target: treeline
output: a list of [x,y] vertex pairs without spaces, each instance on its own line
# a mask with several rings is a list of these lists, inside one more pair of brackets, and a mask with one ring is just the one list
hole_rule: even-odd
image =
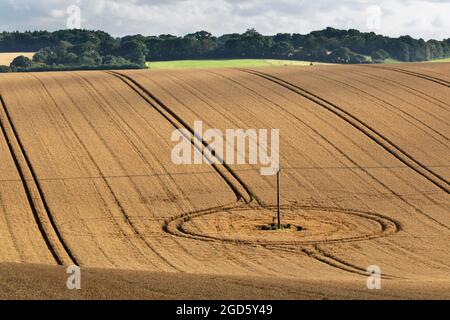
[[356,30],[341,30],[328,28],[321,31],[315,31],[306,35],[298,34],[282,33],[272,36],[265,36],[252,29],[240,34],[228,34],[217,37],[206,31],[202,31],[181,36],[168,35],[150,36],[137,35],[115,38],[102,31],[76,30],[62,30],[54,32],[41,31],[29,32],[0,32],[0,52],[37,52],[31,62],[23,58],[11,65],[12,71],[59,69],[80,67],[95,68],[143,68],[146,61],[154,61],[196,59],[214,59],[253,58],[287,59],[339,63],[359,63],[382,62],[389,58],[407,62],[422,61],[450,57],[450,39],[442,41],[417,39],[407,36],[392,38],[372,33],[363,33]]
[[29,32],[4,32],[0,34],[0,52],[36,52],[32,60],[22,56],[15,59],[8,68],[0,68],[0,72],[15,71],[34,71],[94,69],[129,69],[144,68],[148,51],[145,44],[133,38],[115,38],[104,32],[100,31],[78,30],[61,30],[54,32],[41,31]]
[[147,59],[151,61],[189,59],[228,58],[264,58],[287,59],[339,63],[356,63],[381,62],[389,58],[407,62],[424,61],[450,57],[450,39],[443,41],[415,39],[409,36],[394,38],[387,37],[373,33],[363,33],[356,30],[340,30],[328,28],[324,30],[312,32],[306,35],[299,34],[281,33],[274,36],[265,36],[252,29],[242,34],[229,34],[214,38],[210,33],[203,31],[179,37],[171,35],[145,37],[137,35],[133,37],[146,44],[149,53]]

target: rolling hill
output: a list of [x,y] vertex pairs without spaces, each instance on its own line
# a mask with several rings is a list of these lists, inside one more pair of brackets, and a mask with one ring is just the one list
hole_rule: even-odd
[[[386,286],[396,288],[382,292],[383,297],[394,295],[408,297],[449,297],[449,288],[450,254],[448,247],[450,239],[450,63],[368,66],[317,66],[313,68],[237,68],[200,70],[56,72],[0,75],[0,238],[0,262],[25,266],[40,265],[58,272],[64,265],[76,264],[84,268],[127,274],[131,272],[164,273],[177,284],[183,274],[208,278],[211,282],[239,277],[248,279],[254,287],[269,279],[284,283],[284,297],[299,297],[305,288],[288,285],[289,281],[316,283],[319,288],[338,283],[350,297],[366,297],[367,267],[380,266]],[[171,134],[177,128],[191,129],[195,120],[202,120],[205,128],[279,128],[282,189],[282,217],[286,223],[301,226],[303,230],[263,231],[260,226],[271,222],[276,212],[276,181],[274,177],[261,176],[257,165],[176,165],[171,160]],[[234,287],[235,296],[242,298],[239,287]],[[265,297],[264,290],[272,290],[270,284],[258,294]],[[34,277],[33,285],[39,286],[41,279]],[[433,282],[429,293],[422,289]],[[6,294],[14,297],[14,287]],[[309,298],[325,298],[312,294]]]

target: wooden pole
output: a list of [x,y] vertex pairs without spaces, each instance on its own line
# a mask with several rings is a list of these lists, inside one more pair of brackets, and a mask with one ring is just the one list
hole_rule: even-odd
[[277,213],[278,229],[281,229],[281,217],[280,200],[280,167],[277,172]]

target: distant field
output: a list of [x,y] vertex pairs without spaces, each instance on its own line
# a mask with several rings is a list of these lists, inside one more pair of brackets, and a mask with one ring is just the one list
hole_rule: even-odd
[[[250,67],[269,67],[280,66],[278,67],[287,66],[309,66],[311,62],[305,61],[285,60],[263,59],[231,59],[229,60],[185,60],[173,61],[151,62],[146,63],[147,67],[154,70],[163,69],[185,69],[208,68],[227,68]],[[395,59],[387,59],[383,64],[394,64],[405,63]],[[423,63],[433,62],[450,62],[450,58],[445,59],[441,59],[426,61]],[[332,65],[325,63],[313,62],[314,65]],[[368,58],[370,60],[369,55]]]
[[399,60],[388,58],[390,59],[386,59],[384,62],[384,64],[391,64],[404,63],[404,62]]
[[12,61],[18,56],[20,56],[22,55],[27,57],[31,59],[35,53],[33,52],[9,52],[7,53],[0,53],[0,65],[5,65],[9,66]]
[[439,59],[428,61],[429,62],[434,62],[432,63],[441,62],[450,62],[450,58],[445,58],[443,59]]
[[[446,62],[450,62],[450,58],[445,58],[443,59],[438,59],[426,61],[421,62],[423,63],[431,63]],[[404,62],[399,60],[393,59],[388,59],[383,63],[388,64],[393,64],[404,63]]]
[[[244,67],[259,67],[282,66],[308,66],[312,62],[304,61],[282,60],[251,59],[233,59],[231,60],[186,60],[174,61],[152,62],[147,62],[146,64],[148,68],[155,69],[179,69],[202,68],[221,68]],[[313,64],[325,64],[323,63],[318,63],[314,62]]]

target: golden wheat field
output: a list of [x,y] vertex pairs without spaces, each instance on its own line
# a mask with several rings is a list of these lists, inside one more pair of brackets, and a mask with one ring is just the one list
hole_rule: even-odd
[[12,61],[17,57],[20,56],[24,56],[29,58],[32,59],[35,53],[33,52],[18,52],[4,53],[0,52],[0,65],[4,65],[9,66]]
[[[450,298],[450,63],[377,66],[323,66],[288,68],[29,73],[0,75],[0,242],[0,274],[9,284],[0,288],[0,297],[127,298],[414,298]],[[201,120],[206,128],[280,128],[281,208],[284,222],[300,226],[302,230],[262,231],[259,226],[270,223],[276,212],[276,181],[274,177],[261,175],[257,165],[176,165],[171,160],[171,134],[176,127],[191,130],[195,120]],[[53,280],[66,277],[64,266],[78,264],[87,274],[80,294],[64,291],[65,282]],[[382,273],[382,291],[367,290],[368,266],[379,266]]]

